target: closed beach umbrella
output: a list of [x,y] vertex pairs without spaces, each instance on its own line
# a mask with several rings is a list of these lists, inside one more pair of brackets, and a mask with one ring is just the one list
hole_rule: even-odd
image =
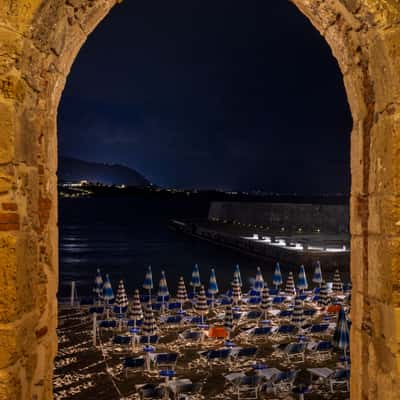
[[186,288],[184,280],[185,279],[181,276],[179,279],[177,293],[177,300],[180,304],[180,311],[183,312],[183,308],[184,304],[188,301],[188,297]]
[[130,309],[130,318],[135,321],[135,323],[140,320],[143,319],[143,315],[142,306],[140,301],[140,297],[139,290],[135,289]]
[[334,333],[332,342],[334,346],[344,351],[345,358],[346,360],[346,350],[348,349],[350,341],[349,334],[349,325],[343,308],[341,308],[338,315],[337,325]]
[[290,271],[286,282],[285,290],[286,294],[290,295],[291,296],[296,294],[295,284],[293,275],[292,271]]
[[211,307],[215,306],[214,305],[214,298],[215,296],[219,291],[214,268],[212,268],[210,273],[210,277],[209,282],[208,292],[211,296],[212,300],[211,301]]
[[283,282],[280,268],[280,264],[277,262],[276,264],[274,273],[273,278],[273,283],[277,289],[280,285],[282,285]]
[[329,295],[326,283],[325,281],[322,281],[321,287],[319,295],[318,302],[319,305],[324,307],[328,306],[330,302]]
[[143,315],[142,306],[140,301],[140,297],[139,290],[135,289],[130,309],[130,318],[132,319],[134,324],[133,329],[133,347],[137,346],[136,345],[136,329],[137,321],[141,320],[143,319]]
[[121,330],[122,320],[122,314],[129,304],[126,292],[124,286],[123,282],[121,279],[118,286],[117,293],[115,301],[114,310],[114,312],[116,308],[120,315],[119,316],[119,327]]
[[97,297],[98,303],[101,300],[103,291],[103,280],[100,269],[97,269],[97,272],[95,278],[93,291]]
[[270,296],[269,297],[269,292],[267,287],[264,287],[261,292],[261,302],[260,307],[264,312],[264,319],[267,319],[267,311],[271,308],[272,304],[272,300]]
[[334,274],[333,281],[332,290],[335,292],[343,292],[343,284],[341,278],[340,273],[338,269],[336,269]]
[[201,285],[195,301],[195,310],[202,318],[202,323],[204,323],[204,317],[208,312],[208,308],[206,296],[205,292],[204,287],[205,286]]
[[195,292],[196,294],[196,288],[200,287],[201,285],[200,277],[199,268],[198,264],[195,264],[193,268],[192,273],[190,284],[192,286],[194,294]]
[[234,275],[234,278],[232,282],[232,299],[234,304],[237,305],[239,304],[241,300],[242,294],[240,286],[237,275]]
[[305,320],[304,311],[303,301],[298,297],[296,297],[292,316],[291,320],[293,324],[297,326],[297,327],[301,327],[304,323]]
[[257,271],[256,276],[254,283],[254,290],[259,293],[260,293],[264,286],[264,280],[260,267],[257,267]]
[[[156,322],[153,311],[150,303],[145,306],[144,313],[144,318],[142,328],[142,335],[146,337],[147,337],[147,346],[149,349],[150,345],[151,337],[152,336],[156,334]],[[150,370],[150,355],[148,351],[146,354],[146,368]]]
[[314,272],[313,276],[312,281],[318,285],[321,286],[322,280],[323,282],[322,274],[321,265],[319,261],[317,261]]
[[300,268],[299,275],[298,273],[297,287],[300,291],[300,292],[307,289],[308,288],[308,284],[305,271],[304,265],[301,265]]
[[225,330],[228,332],[228,340],[230,337],[230,335],[233,329],[233,312],[232,307],[231,305],[227,305],[225,310],[224,325]]
[[167,297],[169,296],[169,292],[166,279],[165,272],[166,271],[161,271],[161,277],[159,282],[159,286],[157,296],[162,298],[162,311],[164,311],[165,307],[165,297]]
[[152,271],[151,266],[149,266],[146,273],[145,278],[143,285],[142,285],[145,290],[148,290],[149,294],[149,302],[151,305],[151,291],[153,288],[154,287],[153,282]]
[[238,264],[235,266],[234,277],[236,276],[238,280],[240,288],[241,287],[243,286],[243,284],[241,276],[240,268]]
[[147,337],[148,339],[148,344],[150,344],[150,337],[156,334],[156,322],[152,308],[150,305],[146,305],[144,309],[144,318],[142,326],[142,335]]
[[109,304],[110,300],[114,299],[114,295],[109,276],[110,275],[106,274],[105,281],[103,287],[103,299],[105,300],[106,306],[106,310],[107,320],[109,317]]

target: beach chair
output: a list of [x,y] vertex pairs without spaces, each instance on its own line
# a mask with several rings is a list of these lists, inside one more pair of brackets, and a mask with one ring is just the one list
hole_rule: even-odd
[[269,291],[269,295],[272,296],[277,296],[279,293],[279,289],[270,288]]
[[172,303],[168,303],[168,310],[172,311],[176,310],[180,310],[181,306],[182,305],[178,302],[170,302]]
[[306,347],[306,343],[289,343],[284,350],[285,353],[287,357],[288,362],[291,363],[295,363],[304,362],[304,356]]
[[176,364],[178,356],[178,353],[160,353],[155,355],[154,362],[155,365],[158,370],[175,369]]
[[293,312],[293,310],[281,310],[278,315],[279,318],[288,318],[292,316]]
[[314,325],[313,325],[309,328],[307,333],[310,335],[317,335],[326,334],[329,328],[329,324],[316,324]]
[[113,338],[113,344],[118,345],[126,346],[131,344],[131,336],[123,335],[118,335]]
[[127,312],[128,308],[129,307],[121,307],[123,308],[116,306],[113,307],[113,312],[116,314],[125,314]]
[[165,397],[165,388],[155,384],[151,384],[147,383],[148,384],[141,385],[137,385],[136,387],[139,394],[141,400],[162,399]]
[[117,321],[115,320],[100,320],[102,321],[98,321],[98,328],[105,329],[113,329],[117,327]]
[[143,369],[145,364],[145,359],[142,357],[128,357],[124,359],[123,365],[125,372],[125,376],[128,377],[128,372],[132,370],[137,371]]
[[189,330],[182,332],[179,336],[181,339],[194,342],[200,342],[202,338],[203,332],[199,331],[194,331]]
[[140,327],[143,323],[143,320],[136,320],[136,322],[133,320],[128,320],[127,322],[127,326],[130,327],[132,327],[136,325],[136,327]]
[[349,389],[349,385],[350,371],[349,369],[337,369],[329,378],[329,384],[331,393],[334,393],[340,390],[337,388],[341,388],[341,391],[343,391],[343,387],[348,393]]
[[[201,316],[195,316],[190,319],[190,324],[197,325],[201,324],[203,323],[202,318]],[[205,323],[205,319],[204,317],[204,321]]]
[[164,327],[169,328],[173,328],[180,325],[181,324],[183,320],[182,316],[178,315],[173,315],[175,316],[169,316],[163,321],[165,325]]
[[292,325],[288,324],[290,325],[283,325],[279,326],[277,330],[274,332],[273,333],[274,338],[276,339],[280,339],[288,337],[294,334],[297,328],[295,327],[297,326]]
[[246,376],[239,378],[236,382],[236,392],[238,400],[247,400],[258,399],[259,391],[263,378],[254,374],[253,376]]
[[221,305],[228,305],[232,303],[232,300],[231,299],[227,297],[223,297],[221,300]]
[[276,375],[274,380],[272,383],[272,389],[275,395],[277,395],[277,393],[284,393],[291,392],[293,388],[295,380],[298,374],[298,370],[294,370],[286,372],[281,372]]
[[231,353],[231,349],[213,349],[201,353],[201,356],[205,358],[206,361],[208,366],[212,367],[214,365],[218,365],[223,364],[224,366],[229,359]]
[[247,319],[250,320],[256,320],[260,319],[263,314],[262,312],[258,310],[253,310],[255,311],[249,311],[246,316]]
[[177,393],[173,396],[174,400],[183,400],[190,399],[190,396],[195,396],[201,392],[203,386],[202,383],[187,383],[189,384],[185,384],[178,386],[177,391]]
[[246,359],[255,357],[258,350],[258,348],[256,347],[248,347],[246,348],[242,348],[239,350],[235,356],[235,359],[238,360]]
[[259,305],[261,302],[261,298],[262,297],[257,296],[249,298],[248,304],[251,306],[252,305]]
[[314,316],[316,314],[317,310],[311,308],[309,309],[304,309],[304,314],[305,316],[310,318]]
[[162,305],[163,304],[158,302],[156,303],[152,303],[152,310],[155,311],[159,312],[161,309]]
[[170,298],[170,296],[164,296],[164,298],[161,296],[157,296],[156,302],[157,301],[158,303],[162,303],[164,300],[164,304],[168,303],[168,302]]
[[272,304],[275,305],[279,305],[283,304],[286,298],[283,296],[276,296],[272,298]]
[[147,336],[140,336],[139,339],[139,344],[144,345],[149,344],[147,343],[153,344],[157,344],[159,340],[159,336],[157,335],[152,335],[154,336],[150,336],[150,340],[149,341]]
[[317,357],[318,361],[325,361],[330,358],[331,358],[332,354],[333,344],[332,346],[331,342],[326,341],[322,341],[317,344],[317,345],[313,350],[316,357]]

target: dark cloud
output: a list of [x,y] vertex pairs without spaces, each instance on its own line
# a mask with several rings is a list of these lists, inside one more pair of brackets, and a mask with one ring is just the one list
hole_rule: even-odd
[[314,193],[329,192],[347,192],[349,187],[349,144],[351,119],[339,69],[325,41],[303,16],[290,3],[280,0],[270,2],[255,0],[251,2],[220,0],[214,3],[208,0],[170,1],[149,0],[145,2],[124,2],[116,7],[92,35],[79,54],[67,83],[59,113],[60,153],[97,161],[120,162],[137,169],[156,183],[169,186],[212,187],[243,189],[261,188],[271,191]]

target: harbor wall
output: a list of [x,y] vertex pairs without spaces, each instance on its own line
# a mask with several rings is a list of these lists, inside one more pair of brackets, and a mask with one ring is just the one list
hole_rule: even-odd
[[213,221],[219,221],[261,227],[273,231],[278,231],[293,232],[301,230],[303,232],[348,233],[349,231],[349,205],[343,205],[298,204],[288,203],[260,203],[238,202],[211,202],[208,218]]

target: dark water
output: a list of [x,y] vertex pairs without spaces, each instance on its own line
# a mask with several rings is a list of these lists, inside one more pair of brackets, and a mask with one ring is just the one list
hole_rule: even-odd
[[133,289],[141,286],[147,266],[152,265],[154,282],[156,286],[161,269],[165,269],[170,290],[175,291],[178,277],[182,274],[187,281],[190,277],[192,268],[195,263],[199,264],[202,281],[207,284],[210,267],[215,267],[220,289],[227,288],[232,276],[234,265],[239,263],[244,280],[253,276],[257,265],[261,265],[265,278],[272,276],[273,265],[250,258],[239,253],[181,235],[168,229],[168,220],[172,218],[198,218],[207,216],[208,203],[202,202],[148,199],[134,198],[101,197],[97,198],[60,199],[59,208],[60,242],[60,296],[68,294],[68,283],[72,280],[76,281],[79,295],[89,295],[96,268],[101,268],[103,273],[109,272],[114,288],[120,279],[124,280],[126,288],[131,294]]

